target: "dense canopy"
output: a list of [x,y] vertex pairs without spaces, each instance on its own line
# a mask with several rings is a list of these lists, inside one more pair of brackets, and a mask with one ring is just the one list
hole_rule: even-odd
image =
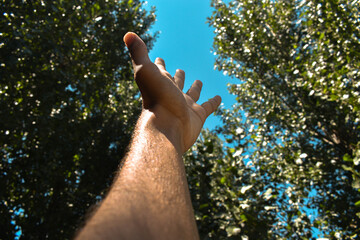
[[[215,28],[214,51],[216,58],[215,67],[226,75],[239,79],[238,83],[230,85],[230,92],[236,96],[236,102],[232,108],[220,111],[224,124],[219,130],[228,142],[224,147],[216,143],[215,136],[207,136],[201,143],[212,147],[195,147],[190,155],[203,165],[208,167],[204,174],[210,177],[211,181],[202,182],[202,178],[196,178],[196,174],[190,177],[191,186],[201,192],[193,197],[205,200],[196,210],[203,236],[218,238],[227,237],[237,239],[311,239],[317,236],[341,239],[354,239],[359,237],[360,215],[360,65],[360,2],[343,0],[290,1],[286,0],[236,0],[230,1],[212,0],[214,11],[208,23]],[[205,159],[198,157],[204,150],[209,157]],[[202,183],[209,188],[207,193],[201,193],[206,187],[197,185]]]

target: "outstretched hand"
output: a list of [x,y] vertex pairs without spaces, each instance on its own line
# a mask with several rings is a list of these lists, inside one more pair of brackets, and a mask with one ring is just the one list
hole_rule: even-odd
[[156,127],[166,135],[170,135],[177,149],[183,153],[189,149],[193,145],[196,140],[207,117],[217,109],[221,102],[220,96],[216,96],[201,105],[196,103],[199,99],[202,86],[202,82],[196,79],[186,94],[182,91],[184,86],[185,72],[178,69],[173,77],[166,70],[164,59],[157,58],[154,63],[150,61],[145,43],[134,33],[129,32],[124,37],[124,41],[130,52],[133,64],[136,83],[139,87],[143,100],[143,109],[153,114]]

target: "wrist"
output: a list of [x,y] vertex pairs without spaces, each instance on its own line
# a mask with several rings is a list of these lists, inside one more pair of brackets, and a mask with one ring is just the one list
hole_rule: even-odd
[[164,136],[180,155],[182,155],[184,151],[183,136],[183,127],[181,122],[179,118],[174,115],[166,109],[159,105],[155,106],[150,109],[143,109],[138,123],[139,125],[138,130],[142,129],[145,130],[150,131],[155,134],[160,134]]

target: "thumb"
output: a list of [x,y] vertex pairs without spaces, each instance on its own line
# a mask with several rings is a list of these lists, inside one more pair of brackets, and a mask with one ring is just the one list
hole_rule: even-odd
[[135,65],[141,65],[150,62],[146,45],[145,44],[141,38],[136,34],[132,32],[128,32],[124,37],[123,39],[126,45],[130,52],[131,57]]

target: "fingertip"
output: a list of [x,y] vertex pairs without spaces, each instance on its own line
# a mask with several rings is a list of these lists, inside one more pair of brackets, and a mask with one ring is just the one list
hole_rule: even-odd
[[123,39],[129,51],[134,64],[138,65],[143,64],[150,61],[149,56],[148,58],[148,53],[146,45],[143,41],[137,34],[132,32],[129,32],[124,35]]
[[213,99],[214,103],[215,101],[215,106],[213,107],[215,107],[214,111],[219,107],[222,101],[222,98],[218,95],[216,95]]
[[203,85],[202,81],[198,80],[195,80],[194,83],[194,85],[199,86],[201,89]]
[[222,100],[221,96],[217,95],[214,97],[215,99],[218,104],[218,106],[221,104]]
[[154,64],[160,64],[164,66],[165,66],[165,62],[164,59],[163,59],[159,57],[157,57],[154,62],[156,63]]
[[185,71],[184,71],[181,69],[176,69],[175,75],[176,77],[180,77],[184,82],[185,79]]
[[213,111],[215,111],[220,105],[222,100],[220,96],[218,95],[214,96],[216,97],[211,98],[208,102],[210,102],[212,104],[213,108],[212,112]]
[[135,40],[137,36],[138,35],[132,32],[128,32],[124,35],[123,40],[128,48],[130,47]]
[[176,69],[175,76],[174,74],[174,79],[180,90],[183,90],[184,86],[185,77],[185,73],[184,71],[180,69]]

